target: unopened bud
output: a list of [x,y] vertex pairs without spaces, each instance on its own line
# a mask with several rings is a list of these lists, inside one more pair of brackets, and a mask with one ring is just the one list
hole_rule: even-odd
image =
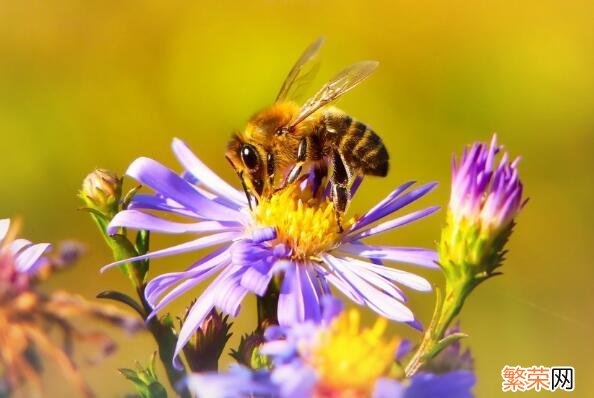
[[231,335],[229,332],[231,325],[228,321],[228,315],[224,316],[220,313],[213,309],[203,322],[183,349],[188,365],[193,372],[218,371],[218,362],[224,350],[224,348]]
[[453,168],[452,187],[446,225],[443,230],[439,249],[440,253],[440,262],[448,279],[472,279],[477,283],[494,274],[494,270],[502,264],[504,252],[504,247],[514,225],[514,219],[525,203],[522,195],[523,187],[517,170],[518,160],[509,162],[505,153],[497,165],[495,157],[501,148],[497,143],[494,135],[490,146],[479,142],[463,153],[458,165],[454,162]]
[[122,178],[119,178],[115,173],[105,169],[96,169],[84,179],[81,191],[80,196],[88,207],[99,211],[107,216],[114,216],[118,211],[118,207],[122,191]]
[[246,334],[242,336],[237,350],[233,349],[231,351],[231,355],[238,363],[255,370],[270,368],[271,364],[268,357],[260,353],[260,349],[265,341],[265,339],[261,331],[257,330],[250,334]]

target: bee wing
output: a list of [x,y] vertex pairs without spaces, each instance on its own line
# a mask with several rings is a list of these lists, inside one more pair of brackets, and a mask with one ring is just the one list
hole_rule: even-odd
[[295,90],[302,86],[305,80],[310,80],[317,70],[317,63],[312,61],[316,59],[320,49],[324,42],[324,38],[320,36],[316,41],[309,45],[297,61],[285,79],[281,88],[276,98],[276,102],[278,102],[289,99],[295,95]]
[[378,66],[380,62],[374,61],[361,61],[346,68],[339,73],[319,90],[312,98],[307,101],[301,109],[298,115],[291,123],[289,127],[293,127],[298,124],[314,112],[322,107],[335,100],[353,88],[370,75]]

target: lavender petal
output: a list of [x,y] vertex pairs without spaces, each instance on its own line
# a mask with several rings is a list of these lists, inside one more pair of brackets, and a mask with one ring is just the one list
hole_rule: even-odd
[[122,264],[147,259],[151,259],[194,251],[223,243],[228,242],[240,236],[240,234],[236,232],[225,232],[217,234],[210,235],[164,249],[148,253],[147,254],[119,261],[114,262],[103,267],[100,271],[103,272],[109,269]]
[[151,214],[135,210],[125,210],[118,213],[111,221],[107,229],[108,234],[116,233],[118,228],[122,227],[140,230],[149,230],[155,232],[173,234],[194,233],[217,232],[223,232],[242,229],[242,227],[240,223],[225,221],[206,221],[195,223],[183,223],[170,221]]
[[376,259],[416,265],[432,269],[437,269],[440,267],[437,265],[438,257],[437,252],[433,250],[421,248],[411,247],[374,246],[361,244],[345,243],[339,247],[337,251],[348,254],[372,259]]

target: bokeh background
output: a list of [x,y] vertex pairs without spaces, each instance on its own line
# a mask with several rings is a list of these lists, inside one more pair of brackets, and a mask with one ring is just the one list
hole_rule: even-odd
[[[368,179],[351,209],[360,213],[404,180],[439,181],[441,187],[417,206],[447,203],[450,156],[475,139],[487,140],[495,130],[512,155],[522,155],[521,172],[530,202],[519,218],[503,275],[478,288],[463,311],[463,329],[472,336],[465,342],[473,348],[478,376],[477,397],[500,396],[500,371],[504,365],[568,365],[576,367],[576,396],[587,397],[594,389],[592,350],[594,287],[593,239],[594,61],[593,3],[588,1],[416,2],[335,1],[186,2],[23,0],[0,2],[0,216],[23,216],[25,236],[39,242],[75,238],[87,244],[88,254],[76,268],[47,282],[46,289],[67,288],[90,298],[103,289],[129,289],[122,274],[114,270],[100,276],[97,269],[111,259],[87,215],[79,211],[76,194],[83,176],[98,166],[122,172],[139,155],[154,157],[179,171],[169,147],[173,136],[184,138],[207,164],[231,181],[237,180],[222,156],[227,138],[255,111],[271,102],[288,70],[305,46],[322,34],[326,36],[322,67],[311,89],[315,89],[339,69],[360,59],[377,59],[382,63],[375,75],[340,101],[339,106],[372,126],[385,139],[393,160],[391,174],[385,179]],[[121,397],[132,388],[114,369],[133,366],[137,359],[145,364],[155,347],[147,334],[131,338],[113,330],[120,344],[120,352],[97,366],[83,365],[84,373],[100,397]],[[387,243],[431,246],[438,237],[444,214],[440,213],[381,239]],[[232,344],[253,325],[253,300],[249,299],[234,326]],[[52,397],[69,396],[73,391],[61,381],[59,371],[49,369],[44,380]],[[433,303],[433,295],[411,294],[411,305],[427,324]],[[152,274],[182,268],[194,257],[154,261]],[[169,309],[178,314],[192,297],[184,297]],[[408,337],[419,337],[401,325],[392,329]],[[155,248],[177,240],[160,237],[153,240]],[[439,273],[427,274],[437,284]]]

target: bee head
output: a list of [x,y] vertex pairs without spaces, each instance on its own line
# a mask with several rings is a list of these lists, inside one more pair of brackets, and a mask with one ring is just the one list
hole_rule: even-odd
[[262,196],[266,182],[269,168],[268,161],[272,158],[263,147],[255,143],[243,141],[238,135],[234,135],[227,146],[226,157],[242,181],[243,186],[246,194],[250,193],[254,194],[258,197]]

